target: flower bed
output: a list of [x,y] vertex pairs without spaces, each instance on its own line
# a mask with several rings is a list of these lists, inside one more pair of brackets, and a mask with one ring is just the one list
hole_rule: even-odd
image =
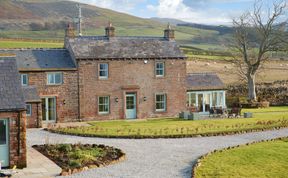
[[108,165],[122,160],[125,158],[125,154],[119,149],[103,145],[99,145],[93,144],[92,145],[86,144],[85,145],[79,144],[64,144],[50,145],[44,144],[46,145],[36,145],[32,147],[37,150],[44,155],[50,159],[63,169],[61,175],[64,176],[70,175],[76,173],[87,170],[90,168],[94,168]]

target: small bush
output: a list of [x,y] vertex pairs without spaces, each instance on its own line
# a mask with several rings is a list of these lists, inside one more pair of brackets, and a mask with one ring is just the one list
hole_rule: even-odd
[[67,153],[72,151],[72,146],[69,144],[59,144],[57,147],[57,149],[61,152]]

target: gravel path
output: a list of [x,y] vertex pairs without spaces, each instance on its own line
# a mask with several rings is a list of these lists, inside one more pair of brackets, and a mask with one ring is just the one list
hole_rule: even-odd
[[27,141],[29,145],[33,144],[56,143],[74,143],[103,144],[119,148],[126,153],[126,160],[122,162],[102,168],[93,169],[70,176],[71,177],[88,178],[107,178],[105,177],[114,178],[174,178],[178,177],[183,178],[190,178],[192,165],[200,156],[210,151],[236,145],[243,144],[250,142],[288,136],[288,129],[275,130],[273,131],[257,132],[238,135],[210,137],[187,138],[173,139],[144,139],[140,140],[130,139],[116,139],[94,138],[81,137],[55,134],[37,129],[28,129],[27,136]]

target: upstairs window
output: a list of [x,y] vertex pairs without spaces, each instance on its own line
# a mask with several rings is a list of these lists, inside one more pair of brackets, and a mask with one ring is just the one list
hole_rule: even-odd
[[31,116],[32,114],[32,105],[30,104],[26,104],[26,116]]
[[61,85],[63,82],[63,77],[61,72],[56,72],[54,73],[48,73],[47,76],[47,84],[50,85]]
[[108,79],[108,75],[110,74],[108,74],[109,68],[108,63],[100,63],[99,66],[99,79]]
[[165,67],[164,62],[156,62],[155,69],[156,77],[164,77],[164,73]]
[[164,94],[156,94],[155,98],[156,110],[157,112],[161,112],[166,111],[166,95]]
[[108,96],[102,96],[98,97],[98,113],[101,114],[108,114],[110,110],[109,106],[110,106],[109,102],[109,98],[111,97]]
[[29,82],[28,75],[29,74],[21,74],[21,82],[22,86],[28,86],[28,80]]

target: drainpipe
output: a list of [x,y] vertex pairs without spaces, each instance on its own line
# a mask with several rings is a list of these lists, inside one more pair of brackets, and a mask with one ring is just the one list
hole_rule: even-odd
[[80,80],[79,67],[79,63],[77,60],[77,82],[78,96],[78,121],[81,122],[80,113]]
[[37,122],[37,128],[41,127],[40,126],[39,123],[40,125],[39,120],[39,103],[36,103],[37,114],[36,118]]
[[17,122],[18,128],[17,139],[18,143],[16,144],[18,144],[18,148],[17,153],[19,157],[20,155],[20,137],[21,129],[20,124],[21,126],[20,122],[20,118],[21,112],[18,112],[17,119],[18,124]]

